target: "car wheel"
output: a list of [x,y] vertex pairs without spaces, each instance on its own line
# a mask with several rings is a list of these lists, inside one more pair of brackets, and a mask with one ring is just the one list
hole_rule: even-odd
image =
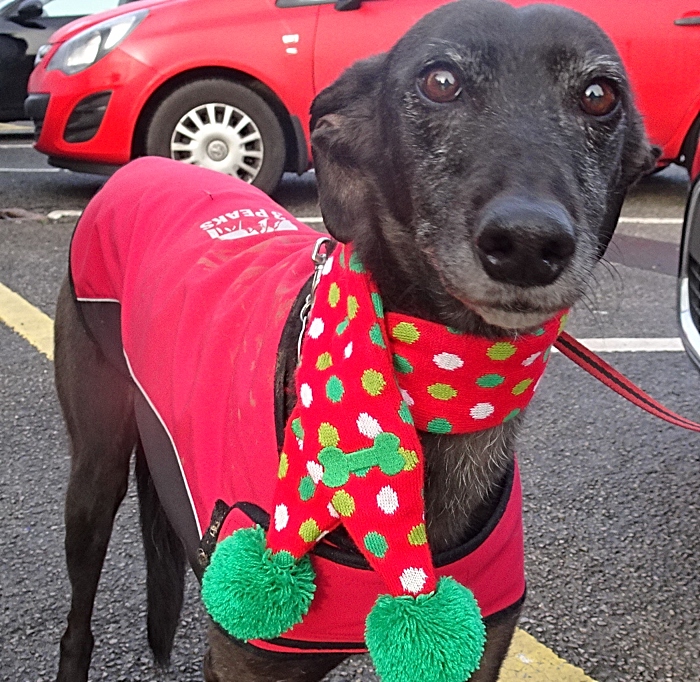
[[145,151],[147,155],[163,156],[226,173],[250,183],[269,193],[275,189],[284,169],[286,151],[284,134],[277,118],[265,101],[258,95],[242,85],[223,79],[208,79],[189,83],[174,91],[159,105],[149,123],[145,138]]

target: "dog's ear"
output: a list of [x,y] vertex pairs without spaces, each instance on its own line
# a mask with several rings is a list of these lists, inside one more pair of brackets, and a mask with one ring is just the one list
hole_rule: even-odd
[[661,153],[661,148],[649,144],[641,118],[637,112],[633,110],[623,150],[617,181],[609,195],[602,227],[599,237],[599,256],[603,255],[611,239],[618,222],[622,207],[628,191],[639,179],[653,170]]
[[376,183],[380,170],[377,166],[383,163],[381,137],[378,111],[383,71],[386,55],[380,55],[358,63],[343,73],[341,77],[317,96],[311,107],[311,144],[319,191],[321,211],[327,228],[334,238],[342,242],[352,241],[365,228],[369,227],[368,222],[376,211],[380,193]]

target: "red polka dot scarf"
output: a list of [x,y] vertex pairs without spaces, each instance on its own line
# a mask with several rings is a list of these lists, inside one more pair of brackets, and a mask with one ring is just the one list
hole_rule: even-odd
[[436,582],[426,538],[423,502],[423,460],[417,430],[438,433],[465,433],[490,428],[515,417],[529,402],[546,365],[550,349],[563,322],[560,315],[531,335],[496,341],[463,334],[434,323],[383,311],[381,297],[355,254],[345,244],[329,258],[315,295],[296,379],[298,403],[290,419],[281,457],[273,520],[268,536],[268,545],[273,551],[286,550],[299,559],[321,536],[342,523],[374,569],[381,574],[392,596],[433,592]]
[[[304,617],[316,589],[307,553],[322,536],[342,524],[372,567],[383,579],[390,597],[380,597],[367,620],[366,642],[381,677],[385,680],[427,679],[463,682],[478,665],[484,642],[483,625],[471,591],[449,578],[436,579],[426,535],[423,494],[424,464],[418,432],[465,433],[490,428],[514,418],[529,402],[546,365],[551,348],[566,318],[563,312],[531,334],[494,341],[467,335],[434,323],[384,311],[378,290],[349,245],[340,245],[326,263],[315,293],[296,377],[297,402],[287,426],[274,497],[272,518],[267,536],[246,536],[239,530],[220,544],[204,577],[203,598],[212,617],[234,635],[243,639],[268,639],[280,635]],[[233,548],[227,566],[256,566],[255,570],[225,569],[225,583],[216,578],[228,540]],[[452,652],[436,664],[435,651]],[[270,603],[285,601],[278,615]],[[421,677],[411,666],[428,666]],[[265,592],[257,603],[249,595]],[[225,600],[220,593],[222,583],[227,591]],[[432,633],[421,640],[417,633]]]

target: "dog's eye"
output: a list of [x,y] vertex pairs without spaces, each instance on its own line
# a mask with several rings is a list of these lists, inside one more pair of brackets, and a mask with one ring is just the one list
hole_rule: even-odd
[[596,79],[587,85],[581,96],[580,104],[584,112],[590,115],[599,117],[604,116],[612,112],[617,106],[619,99],[617,90],[611,82],[605,79]]
[[418,86],[421,92],[430,100],[437,103],[446,103],[455,100],[459,95],[462,89],[461,85],[455,74],[442,66],[431,70],[418,79]]

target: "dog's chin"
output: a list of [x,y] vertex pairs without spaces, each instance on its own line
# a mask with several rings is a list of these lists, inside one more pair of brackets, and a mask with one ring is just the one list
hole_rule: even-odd
[[487,324],[509,330],[526,330],[538,327],[548,320],[552,318],[555,313],[547,311],[511,311],[496,307],[479,306],[471,304],[469,307],[481,317]]

